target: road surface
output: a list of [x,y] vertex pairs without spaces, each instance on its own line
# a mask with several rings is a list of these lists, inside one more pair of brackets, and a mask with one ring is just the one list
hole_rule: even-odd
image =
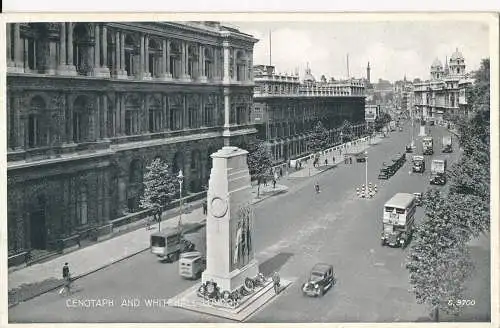
[[[404,266],[407,250],[389,248],[380,246],[381,218],[384,203],[397,192],[422,192],[428,188],[429,164],[425,175],[411,174],[409,161],[391,179],[380,181],[376,178],[381,165],[397,152],[403,152],[410,138],[409,126],[402,132],[392,132],[389,137],[370,149],[368,155],[368,180],[378,185],[379,193],[371,200],[358,199],[354,189],[365,182],[365,164],[340,165],[315,177],[285,182],[290,188],[288,193],[271,198],[255,206],[256,217],[254,243],[263,274],[279,271],[282,277],[294,279],[294,283],[281,294],[250,318],[248,322],[383,322],[428,320],[428,311],[424,306],[416,304],[414,295],[409,292],[408,273]],[[49,322],[230,322],[223,319],[166,306],[166,300],[191,286],[196,282],[182,279],[177,275],[177,265],[159,263],[152,254],[146,252],[76,281],[77,291],[69,299],[52,292],[9,309],[9,321],[18,323]],[[489,320],[489,243],[473,246],[477,273],[470,285],[470,298],[475,300],[476,305],[465,312],[461,320]],[[300,287],[315,262],[327,262],[333,265],[339,283],[322,298],[309,298],[301,296]],[[438,141],[443,132],[442,127],[432,127],[432,133]],[[317,180],[322,190],[320,194],[314,193],[314,184]],[[202,233],[191,236],[198,245],[202,239]],[[447,155],[451,163],[456,160],[457,152]],[[424,210],[418,209],[417,218],[422,217]],[[436,147],[440,156],[439,140]],[[87,304],[77,304],[84,300]]]

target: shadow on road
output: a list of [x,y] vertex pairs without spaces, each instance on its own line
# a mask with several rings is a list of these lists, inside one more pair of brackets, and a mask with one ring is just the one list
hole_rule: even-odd
[[279,270],[294,254],[292,253],[278,253],[278,254],[267,260],[259,265],[259,271],[265,275],[266,276],[270,275],[274,272]]

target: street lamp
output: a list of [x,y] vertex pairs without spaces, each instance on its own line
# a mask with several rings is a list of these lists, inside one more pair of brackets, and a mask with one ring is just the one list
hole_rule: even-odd
[[183,206],[182,191],[183,179],[184,177],[181,169],[178,174],[177,176],[179,184],[180,190],[180,197],[179,201],[180,209],[179,215],[178,226],[179,232],[181,232],[182,218],[182,204]]
[[368,177],[368,168],[367,170],[368,162],[368,153],[366,149],[364,153],[365,155],[365,194],[368,189],[368,183],[367,179],[368,181],[367,175]]

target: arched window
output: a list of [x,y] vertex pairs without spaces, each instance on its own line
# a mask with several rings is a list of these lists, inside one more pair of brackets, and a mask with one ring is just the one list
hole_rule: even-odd
[[204,59],[205,63],[204,70],[204,74],[208,79],[212,79],[213,78],[213,74],[214,56],[213,49],[209,48],[205,48],[204,51]]
[[181,169],[184,171],[184,156],[182,152],[183,151],[177,151],[174,156],[172,163],[172,173],[175,175],[177,175]]
[[125,68],[128,76],[134,76],[138,71],[140,64],[140,54],[139,41],[135,35],[130,34],[125,37],[124,51],[125,53]]
[[135,159],[130,163],[129,176],[129,183],[133,184],[142,183],[143,178],[142,165],[142,161],[139,159]]
[[76,143],[91,141],[93,140],[93,136],[91,134],[91,125],[93,124],[92,111],[91,105],[88,97],[84,96],[79,96],[74,100],[73,111],[73,141]]
[[30,108],[28,116],[28,123],[27,121],[28,129],[28,147],[33,148],[41,146],[46,145],[48,141],[48,134],[46,130],[44,122],[46,118],[44,117],[45,113],[46,104],[42,97],[36,96],[31,100],[30,104]]
[[176,41],[171,41],[170,46],[169,70],[169,72],[173,78],[179,78],[181,74],[181,54],[182,54],[180,45],[181,44]]
[[93,65],[92,60],[93,58],[91,50],[94,45],[92,40],[91,25],[84,23],[77,23],[73,29],[73,49],[73,61],[76,66],[77,71],[79,75],[87,75],[92,72]]
[[199,57],[198,48],[193,45],[189,45],[191,46],[188,46],[188,71],[187,73],[190,77],[195,78],[197,77],[196,69]]
[[139,99],[135,97],[128,97],[126,102],[125,109],[125,135],[135,135],[139,133],[139,118],[140,106]]
[[148,52],[148,70],[151,74],[152,77],[159,77],[161,73],[161,71],[162,51],[161,47],[160,42],[154,39],[149,39]]

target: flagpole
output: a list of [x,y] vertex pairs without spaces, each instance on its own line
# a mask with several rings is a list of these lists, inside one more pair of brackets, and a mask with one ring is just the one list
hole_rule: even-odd
[[269,30],[269,64],[271,67],[272,63],[272,43],[271,34],[271,30]]

